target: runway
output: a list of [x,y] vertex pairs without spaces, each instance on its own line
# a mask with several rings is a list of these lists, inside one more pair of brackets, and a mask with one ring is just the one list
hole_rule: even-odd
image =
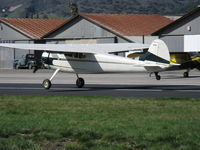
[[117,85],[95,85],[91,84],[81,89],[76,88],[74,85],[66,85],[56,84],[49,90],[44,90],[41,86],[40,84],[20,84],[14,83],[16,84],[0,84],[0,94],[13,95],[78,95],[103,96],[124,97],[146,98],[181,98],[186,97],[199,98],[200,96],[200,86],[169,86],[161,85],[157,86],[151,85],[145,86],[137,85],[131,86],[125,85],[127,86]]
[[124,74],[90,75],[81,75],[85,78],[86,83],[85,87],[80,89],[76,87],[74,83],[76,79],[75,75],[71,74],[61,73],[53,80],[53,84],[51,90],[44,90],[41,84],[43,80],[50,77],[53,72],[50,70],[44,70],[40,71],[36,74],[32,74],[31,71],[25,70],[0,70],[0,94],[13,95],[73,95],[96,96],[104,96],[123,97],[146,98],[200,98],[200,84],[199,82],[200,76],[197,76],[200,72],[196,71],[191,72],[191,77],[186,79],[182,77],[182,72],[169,72],[160,74],[163,80],[157,81],[154,76],[151,77],[147,74],[142,73],[128,74]]

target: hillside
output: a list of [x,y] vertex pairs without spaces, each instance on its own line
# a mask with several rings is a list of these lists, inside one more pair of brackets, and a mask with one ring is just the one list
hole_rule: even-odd
[[[129,13],[146,14],[151,14],[174,15],[181,15],[186,13],[199,5],[200,3],[198,0],[164,0],[160,1],[156,0],[92,0],[94,1],[88,0],[73,0],[78,4],[79,12],[82,13],[116,13],[125,14]],[[61,18],[70,16],[70,11],[68,7],[69,0],[17,0],[19,1],[13,0],[0,0],[1,5],[0,6],[0,17],[29,17],[52,18]]]

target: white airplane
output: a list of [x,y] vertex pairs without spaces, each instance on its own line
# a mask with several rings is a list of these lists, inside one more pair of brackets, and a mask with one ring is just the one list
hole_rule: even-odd
[[[79,77],[79,74],[90,74],[113,73],[123,73],[146,72],[155,73],[157,81],[161,79],[160,75],[157,74],[162,71],[163,71],[170,66],[170,57],[168,48],[165,43],[161,40],[157,39],[149,46],[149,45],[133,43],[103,44],[10,44],[4,43],[0,44],[1,47],[14,48],[18,49],[46,51],[42,55],[42,60],[45,66],[50,68],[55,69],[55,71],[50,79],[45,79],[42,84],[45,89],[51,89],[51,82],[56,75],[59,71],[66,72],[75,73],[77,76],[76,84],[78,88],[82,88],[85,84],[84,79]],[[134,60],[130,58],[126,58],[121,56],[117,56],[113,54],[108,54],[110,53],[122,51],[127,51],[137,49],[144,49],[149,48],[147,53],[141,56],[139,60]]]

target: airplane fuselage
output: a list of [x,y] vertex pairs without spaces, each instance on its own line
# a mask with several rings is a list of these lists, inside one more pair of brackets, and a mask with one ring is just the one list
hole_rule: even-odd
[[[42,56],[45,61],[44,60],[45,66],[48,66],[53,69],[60,69],[60,71],[81,74],[85,74],[116,73],[123,73],[142,72],[146,72],[148,71],[146,67],[144,66],[153,65],[159,65],[155,63],[157,62],[145,61],[134,60],[132,59],[123,57],[107,54],[79,54],[81,53],[67,54],[52,53],[50,54],[45,52]],[[161,71],[161,68],[159,68],[159,71]]]

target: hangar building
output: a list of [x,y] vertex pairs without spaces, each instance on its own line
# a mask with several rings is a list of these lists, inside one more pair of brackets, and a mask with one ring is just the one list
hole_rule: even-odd
[[200,51],[200,6],[189,13],[180,18],[168,25],[163,28],[152,34],[154,36],[159,36],[159,38],[166,42],[167,46],[168,45],[170,52],[176,52],[180,53],[192,51]]
[[[3,43],[46,43],[43,39],[44,36],[55,29],[62,25],[68,21],[67,19],[23,19],[7,18],[3,18],[1,19],[0,20],[0,42]],[[28,53],[34,53],[30,51],[19,50],[4,48],[0,47],[0,68],[13,68],[13,63],[14,59],[19,59],[23,56],[21,55],[25,55]]]

